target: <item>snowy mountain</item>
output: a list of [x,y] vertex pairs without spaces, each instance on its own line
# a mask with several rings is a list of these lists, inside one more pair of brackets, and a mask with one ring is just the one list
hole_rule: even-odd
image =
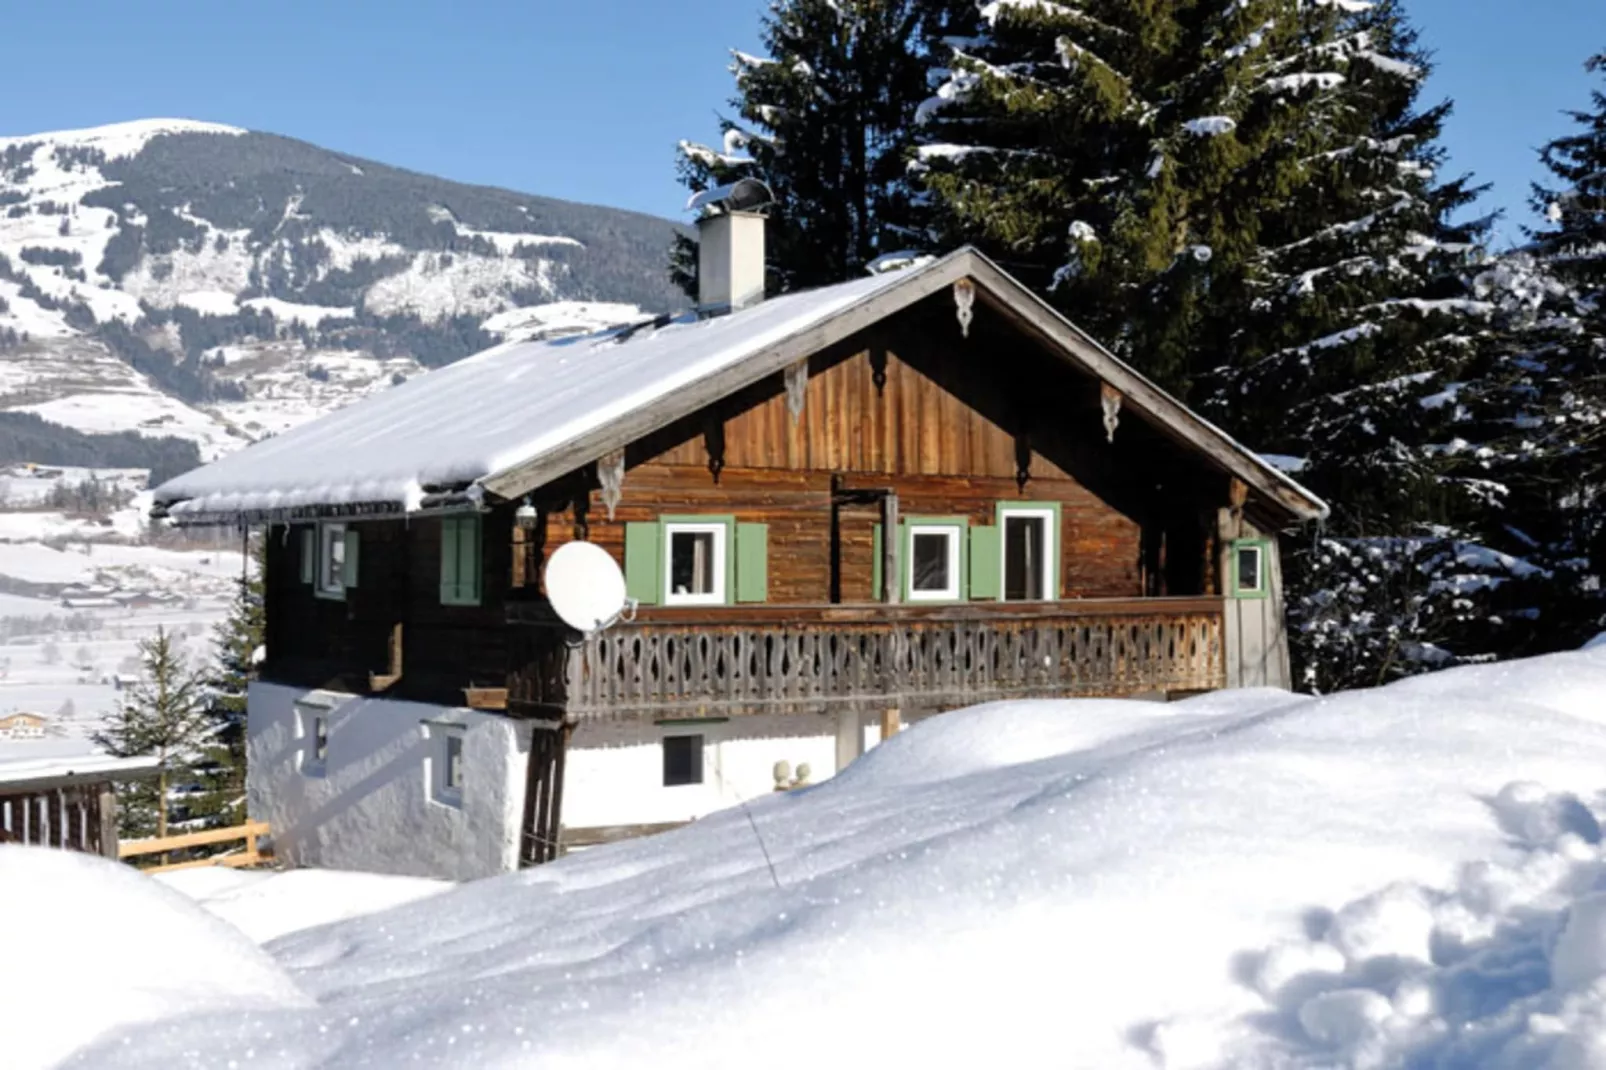
[[89,129],[0,139],[0,413],[24,411],[80,432],[173,436],[195,442],[204,460],[502,340],[594,329],[679,304],[665,271],[674,224],[648,216],[451,182],[348,156],[276,135],[186,120],[145,120]]

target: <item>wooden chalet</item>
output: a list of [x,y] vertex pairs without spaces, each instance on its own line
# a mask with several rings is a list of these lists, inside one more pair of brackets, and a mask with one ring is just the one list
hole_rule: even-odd
[[[777,714],[850,725],[841,740],[893,709],[906,719],[991,699],[1182,694],[1238,685],[1289,685],[1276,534],[1325,515],[1324,503],[1147,381],[973,249],[814,291],[761,300],[763,221],[741,185],[703,203],[700,309],[580,339],[506,345],[419,378],[158,488],[158,511],[180,523],[263,525],[267,532],[265,681],[296,690],[488,712],[526,728],[528,770],[517,854],[523,864],[552,857],[563,827],[565,755],[588,725],[677,725]],[[543,562],[570,539],[604,546],[623,567],[635,609],[606,630],[584,637],[557,622],[542,594]]]

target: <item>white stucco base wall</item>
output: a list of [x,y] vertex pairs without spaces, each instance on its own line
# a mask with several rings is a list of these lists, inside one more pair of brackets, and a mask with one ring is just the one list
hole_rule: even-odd
[[[562,822],[567,829],[687,821],[774,791],[773,769],[777,761],[786,760],[794,770],[802,763],[810,766],[811,782],[822,781],[837,772],[838,730],[836,718],[820,715],[757,715],[691,724],[654,724],[650,722],[581,723],[572,734],[566,760]],[[703,783],[674,786],[663,785],[663,737],[700,734],[703,738]],[[860,731],[866,748],[879,740],[878,728],[867,725]]]
[[[516,869],[529,731],[508,718],[469,710],[300,689],[260,682],[251,684],[248,711],[248,808],[251,818],[270,823],[276,855],[290,864],[470,880]],[[456,798],[439,788],[446,732],[462,733],[462,787]],[[313,719],[324,717],[328,740],[321,770],[315,756]]]

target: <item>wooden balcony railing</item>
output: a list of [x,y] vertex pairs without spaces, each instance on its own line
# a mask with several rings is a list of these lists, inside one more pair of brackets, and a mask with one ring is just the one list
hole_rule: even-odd
[[580,718],[719,715],[784,710],[863,708],[943,709],[1000,698],[1115,696],[1147,692],[1207,690],[1224,686],[1221,601],[1213,597],[949,606],[744,606],[686,610],[654,608],[587,639],[568,653],[563,690],[567,712]]

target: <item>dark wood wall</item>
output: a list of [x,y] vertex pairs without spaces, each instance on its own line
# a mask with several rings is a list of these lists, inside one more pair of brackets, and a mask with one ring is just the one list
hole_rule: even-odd
[[343,600],[318,597],[313,585],[300,582],[300,538],[297,527],[276,526],[270,530],[266,574],[268,677],[283,682],[361,692],[368,689],[368,673],[385,673],[389,667],[391,631],[398,622],[403,626],[403,678],[391,691],[396,697],[461,704],[463,686],[502,686],[507,670],[507,632],[504,616],[512,572],[511,510],[505,506],[482,518],[484,574],[480,606],[441,605],[440,590],[440,517],[351,521],[361,538],[358,584]]

